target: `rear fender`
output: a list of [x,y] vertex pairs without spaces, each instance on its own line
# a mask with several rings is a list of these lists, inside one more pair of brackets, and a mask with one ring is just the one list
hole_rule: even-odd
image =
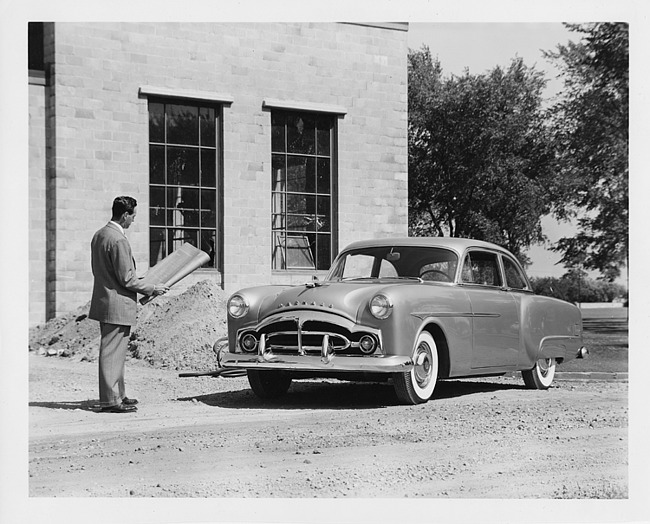
[[580,309],[570,303],[549,297],[534,295],[527,295],[522,297],[522,332],[524,351],[521,355],[518,367],[522,369],[530,369],[537,360],[544,358],[553,358],[562,363],[575,358],[582,344],[582,321]]

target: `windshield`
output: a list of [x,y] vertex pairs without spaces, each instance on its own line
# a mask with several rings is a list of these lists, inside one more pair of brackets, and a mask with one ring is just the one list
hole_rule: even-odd
[[382,278],[418,278],[426,281],[453,282],[455,277],[458,259],[455,253],[446,249],[421,247],[383,246],[353,250],[346,253],[337,259],[332,267],[328,276],[328,280],[372,279]]

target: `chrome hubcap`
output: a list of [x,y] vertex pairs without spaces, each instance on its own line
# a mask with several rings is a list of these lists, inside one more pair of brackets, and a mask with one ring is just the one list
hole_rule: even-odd
[[537,364],[539,372],[541,376],[546,377],[548,374],[552,365],[552,360],[550,359],[540,359]]
[[420,343],[416,350],[414,361],[414,377],[417,383],[420,388],[425,388],[431,380],[432,366],[432,357],[431,350],[428,344],[424,343]]

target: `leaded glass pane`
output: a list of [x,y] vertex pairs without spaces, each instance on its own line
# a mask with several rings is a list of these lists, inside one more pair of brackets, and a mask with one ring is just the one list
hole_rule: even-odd
[[304,157],[288,157],[287,162],[287,191],[306,193],[315,193],[315,165],[314,158]]
[[199,141],[199,131],[198,108],[194,106],[169,104],[167,106],[167,142],[174,144],[187,144],[198,145]]
[[328,158],[319,158],[317,164],[317,192],[321,194],[330,194],[331,190],[330,159]]
[[199,172],[198,149],[186,147],[176,147],[170,146],[167,150],[168,163],[167,166],[168,173],[167,184],[174,185],[186,185],[197,186],[199,183]]
[[293,194],[287,194],[287,213],[299,213],[303,214],[308,213],[315,213],[315,196],[311,195]]
[[199,248],[209,254],[210,260],[205,266],[208,267],[216,267],[216,231],[203,229],[201,232],[200,244]]
[[315,269],[313,250],[313,246],[308,235],[287,235],[285,248],[286,250],[286,268],[303,269]]
[[167,198],[168,208],[168,225],[172,226],[199,227],[199,190],[177,187],[168,188]]
[[285,159],[285,155],[272,155],[272,191],[286,191],[286,180]]
[[216,190],[203,190],[201,193],[201,220],[200,227],[216,228]]
[[272,152],[286,152],[285,135],[285,119],[284,114],[272,113]]
[[157,145],[150,145],[149,149],[150,151],[150,183],[155,184],[165,184],[165,147]]
[[165,239],[165,229],[161,228],[150,228],[150,265],[153,266],[162,260],[167,255]]
[[295,215],[287,214],[287,230],[294,231],[315,231],[316,227],[315,215]]
[[200,182],[201,186],[215,188],[216,186],[216,150],[204,149],[201,152],[201,175]]
[[200,232],[196,229],[170,229],[169,232],[168,244],[170,253],[178,249],[185,243],[189,243],[197,247],[199,247],[198,237]]
[[331,214],[330,203],[330,197],[319,196],[317,202],[317,231],[329,232],[331,231],[330,226],[330,218]]
[[216,122],[215,117],[215,109],[211,108],[200,108],[200,134],[201,132],[200,140],[201,146],[214,148],[216,146],[216,131],[215,126]]
[[317,149],[316,154],[322,156],[330,156],[331,129],[331,119],[327,118],[319,118],[317,125]]
[[285,193],[272,193],[272,227],[275,229],[285,228],[286,224],[284,220],[285,214]]
[[314,117],[308,114],[293,114],[287,118],[287,153],[310,154],[315,154],[315,124]]
[[164,104],[158,103],[149,103],[149,141],[152,142],[163,143],[165,139],[165,130],[164,123],[165,125]]
[[317,261],[317,267],[320,269],[324,269],[329,267],[331,263],[332,258],[331,247],[331,235],[321,235],[320,233],[317,237],[317,251],[316,255]]
[[273,269],[278,270],[282,269],[286,269],[285,256],[285,249],[284,234],[280,232],[273,232],[272,235],[272,249]]
[[150,225],[165,225],[165,191],[164,187],[154,186],[150,186]]

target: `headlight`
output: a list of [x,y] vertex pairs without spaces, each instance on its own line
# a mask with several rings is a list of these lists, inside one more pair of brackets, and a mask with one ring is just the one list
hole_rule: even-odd
[[227,307],[229,314],[234,318],[241,318],[248,312],[249,308],[248,302],[242,295],[236,294],[229,299]]
[[378,294],[371,299],[369,305],[369,309],[373,316],[379,319],[385,319],[389,317],[392,312],[392,304],[386,296],[382,294]]

